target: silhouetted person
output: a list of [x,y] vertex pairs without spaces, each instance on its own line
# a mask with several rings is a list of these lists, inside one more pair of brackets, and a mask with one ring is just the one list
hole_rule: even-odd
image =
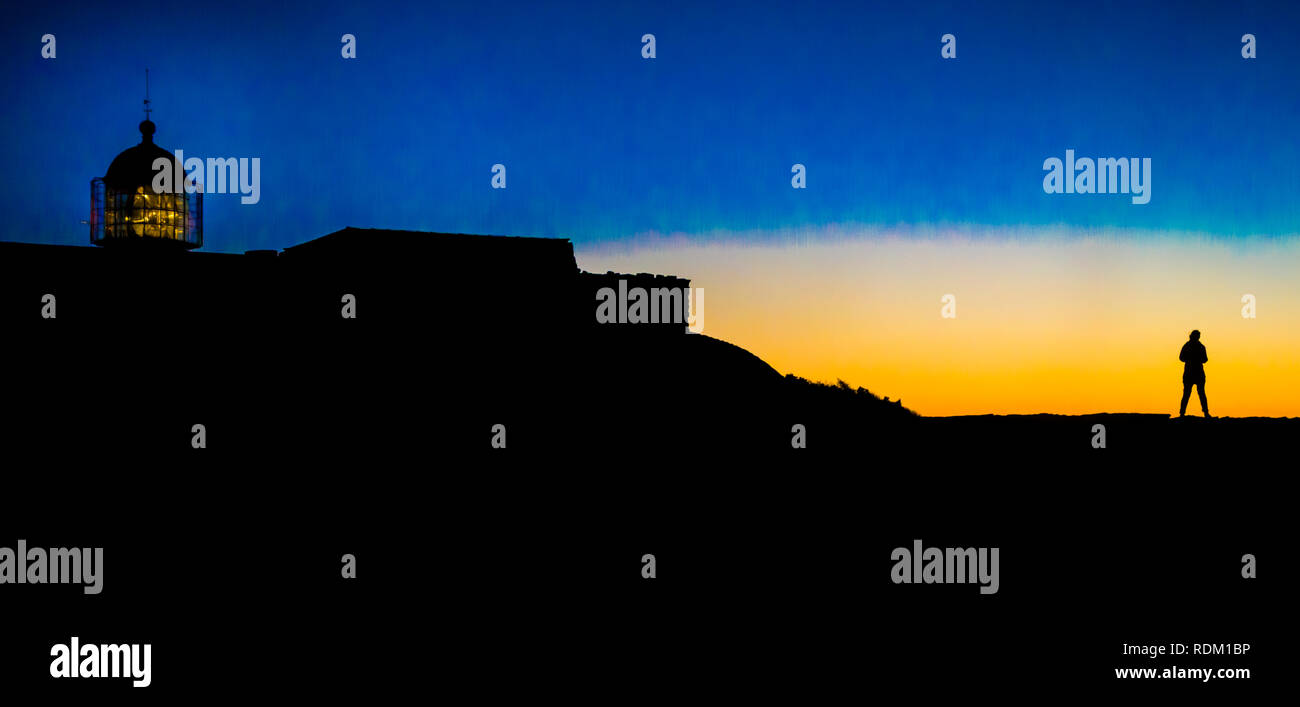
[[1179,355],[1179,360],[1185,363],[1183,375],[1183,392],[1180,407],[1180,417],[1186,416],[1186,409],[1192,386],[1196,386],[1202,409],[1206,418],[1210,417],[1204,386],[1205,382],[1205,375],[1203,365],[1208,359],[1205,347],[1200,342],[1200,334],[1199,330],[1193,330],[1189,336],[1189,341],[1184,344]]

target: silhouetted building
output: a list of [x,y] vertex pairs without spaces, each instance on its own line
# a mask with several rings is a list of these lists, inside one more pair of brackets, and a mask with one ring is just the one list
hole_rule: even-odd
[[[175,230],[155,231],[167,210],[151,195],[135,191],[143,207],[126,206],[129,219],[93,242],[100,244],[151,244],[144,248],[97,248],[0,242],[0,318],[30,319],[38,316],[41,297],[55,295],[59,320],[79,320],[106,325],[128,321],[243,321],[318,322],[339,320],[343,295],[354,296],[361,319],[369,323],[396,322],[403,328],[499,338],[578,331],[638,336],[684,334],[689,313],[689,279],[648,274],[588,273],[579,270],[569,239],[470,235],[394,230],[346,228],[280,251],[255,249],[244,254],[183,252],[199,243],[183,242]],[[665,307],[654,322],[597,324],[598,292],[606,288],[619,292],[643,289],[647,311],[661,303],[681,301],[681,320],[675,322],[677,306]],[[116,178],[142,164],[144,158],[130,150],[115,161],[105,182],[126,184]],[[134,149],[147,156],[160,150],[148,142]]]
[[[0,357],[12,380],[7,394],[26,420],[77,418],[90,424],[97,444],[128,450],[142,443],[137,434],[158,434],[174,441],[168,426],[195,420],[241,430],[241,444],[275,446],[293,434],[343,444],[428,434],[427,415],[436,409],[441,430],[479,434],[484,422],[537,420],[526,427],[535,444],[560,439],[558,430],[574,421],[561,411],[565,402],[604,400],[616,392],[641,406],[669,404],[693,359],[686,324],[597,325],[597,289],[618,283],[619,275],[581,273],[569,239],[488,236],[347,228],[283,250],[255,250],[243,254],[209,253],[160,246],[104,248],[0,242],[0,325],[14,342]],[[689,286],[686,279],[627,274],[628,284]]]
[[690,320],[691,310],[690,280],[682,277],[644,273],[628,274],[609,271],[603,274],[583,272],[579,274],[579,288],[590,302],[608,301],[611,294],[619,321],[600,323],[593,316],[592,323],[596,328],[641,335],[649,333],[670,335],[684,332]]

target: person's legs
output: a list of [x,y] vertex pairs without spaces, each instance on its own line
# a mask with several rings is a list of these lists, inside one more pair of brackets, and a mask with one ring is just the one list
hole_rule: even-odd
[[1187,404],[1190,396],[1192,385],[1191,381],[1184,381],[1183,386],[1183,391],[1180,406],[1180,416],[1185,416]]
[[1203,412],[1206,417],[1209,417],[1207,398],[1205,391],[1205,385],[1204,381],[1201,381],[1196,384],[1198,395]]

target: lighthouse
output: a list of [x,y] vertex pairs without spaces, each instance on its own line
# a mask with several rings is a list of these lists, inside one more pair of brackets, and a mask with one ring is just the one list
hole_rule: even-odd
[[154,143],[156,125],[151,119],[146,76],[145,120],[139,124],[140,143],[123,151],[111,162],[105,175],[91,180],[90,242],[94,245],[109,247],[133,246],[154,249],[187,250],[202,247],[202,193],[197,189],[176,188],[173,193],[155,189],[155,177],[161,169],[182,173],[174,154]]

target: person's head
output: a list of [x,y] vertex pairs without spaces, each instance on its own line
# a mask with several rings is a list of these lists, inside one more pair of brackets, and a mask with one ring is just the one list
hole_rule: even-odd
[[1193,330],[1189,336],[1190,340],[1194,341],[1198,341],[1201,335],[1199,330]]

